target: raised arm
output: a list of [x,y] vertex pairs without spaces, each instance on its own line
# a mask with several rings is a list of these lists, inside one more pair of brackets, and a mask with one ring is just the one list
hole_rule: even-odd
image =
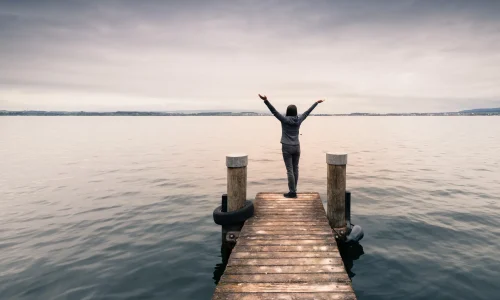
[[263,96],[259,94],[259,97],[263,100],[264,100],[265,105],[269,108],[270,112],[279,120],[282,122],[286,122],[286,118],[276,110],[268,100],[266,96]]
[[325,100],[318,100],[306,111],[299,117],[299,122],[303,122],[314,109],[318,104],[323,102]]

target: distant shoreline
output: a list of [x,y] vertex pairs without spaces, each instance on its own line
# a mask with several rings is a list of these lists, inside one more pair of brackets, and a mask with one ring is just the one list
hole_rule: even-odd
[[[106,112],[71,112],[49,111],[0,111],[0,116],[187,116],[265,116],[272,116],[271,114],[250,112],[240,112],[236,113],[230,112],[213,112],[191,113],[179,113],[157,112],[140,112],[128,111]],[[434,113],[389,113],[385,114],[365,113],[335,114],[312,114],[312,116],[500,116],[500,111],[495,111],[493,112],[456,112]]]

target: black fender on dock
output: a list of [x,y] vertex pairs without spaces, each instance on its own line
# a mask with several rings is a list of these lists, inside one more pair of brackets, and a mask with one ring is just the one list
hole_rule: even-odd
[[240,209],[235,211],[227,212],[222,212],[222,205],[217,207],[213,212],[213,219],[216,224],[224,226],[238,224],[242,223],[253,216],[254,212],[254,205],[252,201],[246,201],[244,206]]

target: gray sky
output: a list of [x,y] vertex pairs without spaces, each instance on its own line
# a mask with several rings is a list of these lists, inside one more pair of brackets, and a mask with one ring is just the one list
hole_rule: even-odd
[[448,111],[482,107],[500,107],[500,1],[404,1],[200,1],[135,1],[131,0],[85,1],[0,0],[0,109],[17,110],[30,109],[53,110],[256,110],[263,111],[264,107],[256,93],[264,93],[281,111],[292,102],[304,111],[316,99],[327,98],[316,113],[375,112],[415,112]]

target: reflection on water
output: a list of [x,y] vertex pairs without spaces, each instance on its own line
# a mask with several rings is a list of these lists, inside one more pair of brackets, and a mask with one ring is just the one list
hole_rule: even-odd
[[[258,191],[285,192],[287,188],[286,177],[279,140],[281,132],[279,122],[269,117],[1,117],[0,125],[0,298],[9,300],[68,299],[211,299],[218,276],[213,269],[217,263],[221,272],[226,260],[220,249],[220,226],[213,223],[212,212],[220,203],[220,195],[227,190],[225,154],[244,151],[249,155],[247,196],[252,199]],[[317,191],[326,200],[326,151],[348,152],[347,187],[356,196],[352,203],[352,215],[366,232],[362,242],[368,253],[347,264],[356,275],[352,285],[359,299],[497,299],[500,282],[500,260],[497,253],[500,248],[500,178],[497,173],[500,168],[500,118],[446,117],[309,117],[301,128],[301,152],[299,191]]]
[[352,242],[350,243],[338,243],[338,245],[339,251],[343,261],[344,265],[350,279],[351,277],[351,279],[356,275],[352,270],[352,269],[354,265],[354,260],[358,260],[364,253],[363,246],[360,244],[356,242]]
[[216,264],[213,273],[213,277],[211,278],[215,281],[214,282],[216,286],[219,282],[226,268],[230,255],[232,251],[232,246],[229,244],[223,242],[222,244],[221,242],[220,252],[221,262]]

